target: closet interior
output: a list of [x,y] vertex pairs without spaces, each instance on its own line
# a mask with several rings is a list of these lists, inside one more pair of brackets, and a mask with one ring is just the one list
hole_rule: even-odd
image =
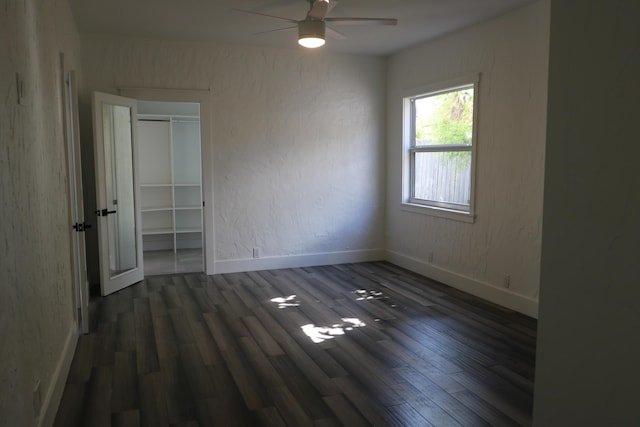
[[139,173],[145,276],[163,274],[203,271],[203,239],[201,149],[199,103],[138,101]]

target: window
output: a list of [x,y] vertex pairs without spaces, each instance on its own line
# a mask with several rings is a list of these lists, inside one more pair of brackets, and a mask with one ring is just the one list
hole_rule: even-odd
[[404,98],[405,129],[404,133],[405,161],[405,182],[404,203],[446,213],[461,214],[467,217],[473,217],[473,195],[476,101],[477,78],[456,81],[411,91],[415,94]]

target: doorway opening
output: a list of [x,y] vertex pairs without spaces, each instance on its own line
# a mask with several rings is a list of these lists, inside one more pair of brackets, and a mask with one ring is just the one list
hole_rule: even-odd
[[204,272],[204,264],[202,164],[200,122],[200,104],[196,102],[174,102],[137,100],[137,123],[139,150],[140,193],[144,276],[179,273]]

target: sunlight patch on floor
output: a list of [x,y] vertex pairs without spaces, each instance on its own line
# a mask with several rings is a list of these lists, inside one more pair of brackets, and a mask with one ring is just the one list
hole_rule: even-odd
[[386,296],[383,292],[375,290],[358,289],[352,292],[357,296],[356,301],[380,300],[389,300],[383,302],[393,308],[395,308],[397,305],[390,300],[388,296]]
[[270,301],[278,304],[278,308],[281,309],[289,307],[296,307],[300,305],[300,302],[295,298],[298,297],[294,294],[295,295],[291,295],[284,297],[280,297],[272,298]]
[[357,296],[356,300],[360,301],[363,300],[380,299],[384,299],[388,298],[380,291],[372,290],[359,289],[354,291],[354,292]]
[[320,343],[326,340],[332,339],[337,336],[344,335],[345,331],[349,331],[358,328],[366,326],[366,324],[359,319],[355,318],[341,318],[344,323],[327,326],[316,326],[313,324],[307,324],[300,327],[306,335],[315,343]]

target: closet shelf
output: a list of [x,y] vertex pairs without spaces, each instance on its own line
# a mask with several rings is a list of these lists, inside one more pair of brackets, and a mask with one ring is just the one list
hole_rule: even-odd
[[160,228],[144,229],[143,227],[142,234],[145,235],[150,235],[169,234],[173,234],[174,232],[173,228]]
[[145,184],[140,184],[140,187],[142,188],[146,188],[165,187],[171,187],[174,185],[170,183],[143,183]]
[[202,232],[202,229],[200,228],[177,228],[176,231],[176,233],[180,234],[187,233],[198,233]]
[[[199,125],[197,120],[184,120],[170,115],[163,120],[147,120],[155,117],[138,114],[138,131],[140,150],[140,185],[142,213],[142,235],[149,237],[143,241],[144,249],[151,250],[189,248],[202,247],[202,224],[201,151]],[[153,235],[163,235],[154,239]]]
[[174,208],[170,206],[165,206],[163,207],[143,207],[141,208],[141,212],[151,212],[166,211],[170,211]]

